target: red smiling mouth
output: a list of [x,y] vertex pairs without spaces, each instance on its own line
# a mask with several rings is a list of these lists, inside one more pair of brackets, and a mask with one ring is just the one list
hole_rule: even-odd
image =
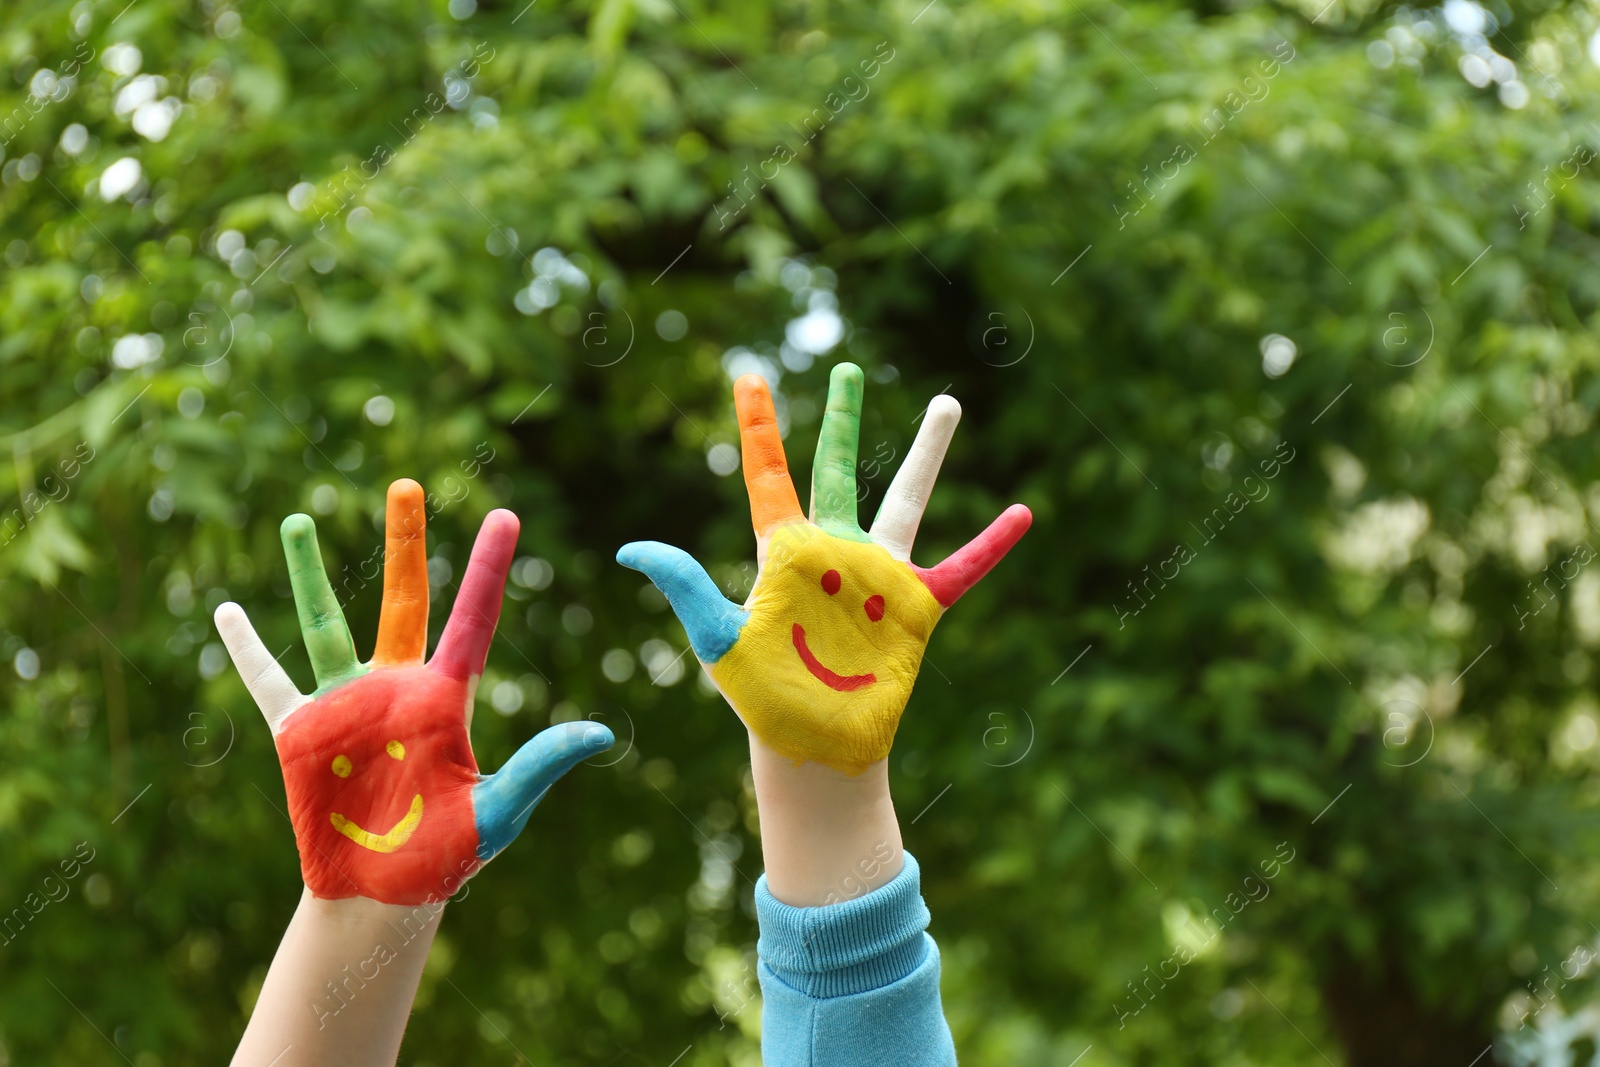
[[800,658],[810,672],[819,680],[832,689],[845,692],[852,691],[873,684],[876,680],[875,675],[871,673],[846,676],[839,675],[822,664],[807,646],[804,629],[798,622],[792,627],[793,643]]

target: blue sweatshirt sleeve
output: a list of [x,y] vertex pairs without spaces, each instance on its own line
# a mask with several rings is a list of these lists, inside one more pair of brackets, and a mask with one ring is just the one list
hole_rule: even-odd
[[940,1002],[938,949],[926,930],[931,916],[920,895],[920,870],[913,857],[906,852],[904,869],[892,881],[861,897],[826,907],[802,908],[782,904],[771,895],[764,875],[757,884],[759,978],[763,993],[762,1048],[764,1067],[954,1067],[957,1058]]

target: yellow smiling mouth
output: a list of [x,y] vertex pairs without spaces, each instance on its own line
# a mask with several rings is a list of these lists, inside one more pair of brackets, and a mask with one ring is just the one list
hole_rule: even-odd
[[374,835],[339,813],[330,813],[330,820],[334,828],[362,847],[381,853],[390,853],[404,845],[415,832],[423,813],[423,797],[418,793],[413,799],[408,813],[389,831],[382,835]]

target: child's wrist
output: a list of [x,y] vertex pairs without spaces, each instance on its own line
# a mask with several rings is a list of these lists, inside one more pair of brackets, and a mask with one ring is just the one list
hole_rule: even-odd
[[864,895],[893,879],[904,866],[902,838],[889,791],[887,760],[874,763],[857,776],[811,762],[797,764],[773,751],[751,734],[752,771],[757,797],[769,892],[781,902],[800,907],[826,906]]
[[400,932],[401,936],[411,936],[436,929],[447,901],[409,905],[385,903],[371,898],[358,896],[333,899],[318,897],[305,888],[298,908],[304,917],[320,927],[363,938],[376,934]]

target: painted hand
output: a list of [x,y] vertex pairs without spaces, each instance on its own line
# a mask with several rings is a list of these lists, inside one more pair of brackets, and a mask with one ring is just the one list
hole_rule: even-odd
[[394,905],[443,901],[515,838],[552,784],[576,764],[614,743],[609,729],[591,722],[566,723],[531,738],[495,775],[480,775],[468,737],[474,694],[498,620],[504,583],[516,546],[520,522],[507,510],[492,511],[481,528],[449,620],[431,660],[425,661],[429,599],[423,490],[416,482],[404,479],[391,484],[387,499],[384,590],[376,648],[371,661],[362,664],[322,563],[312,519],[298,514],[285,519],[281,530],[302,632],[317,682],[313,695],[302,695],[261,641],[238,604],[222,604],[214,619],[229,653],[275,736],[306,885],[320,898],[366,897]]
[[863,389],[862,371],[851,363],[834,367],[813,472],[811,521],[803,515],[791,481],[768,387],[758,375],[746,375],[734,384],[744,472],[758,546],[759,576],[743,608],[726,599],[698,563],[681,550],[656,542],[634,542],[619,550],[618,562],[645,573],[667,597],[714,682],[753,734],[774,751],[797,762],[812,761],[855,775],[887,756],[933,627],[944,612],[993,567],[1028,529],[1032,514],[1021,504],[1011,506],[974,540],[932,570],[909,563],[911,545],[961,410],[952,397],[934,397],[908,456],[891,484],[869,535],[858,527],[855,473]]

